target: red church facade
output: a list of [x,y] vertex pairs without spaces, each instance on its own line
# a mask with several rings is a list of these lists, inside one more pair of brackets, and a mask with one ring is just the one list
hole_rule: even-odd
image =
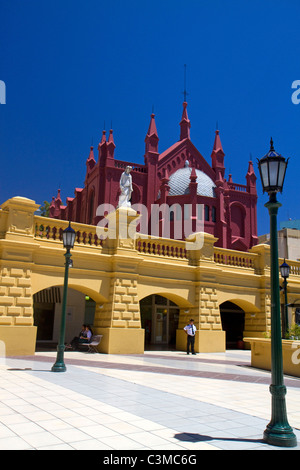
[[[58,190],[57,198],[53,197],[50,207],[50,217],[88,224],[97,224],[100,218],[96,216],[97,207],[105,203],[117,208],[121,189],[119,184],[122,173],[128,165],[132,167],[131,173],[133,190],[131,201],[131,205],[143,204],[147,209],[149,216],[154,205],[181,209],[178,216],[183,220],[190,217],[192,230],[195,230],[197,218],[203,217],[204,231],[213,235],[218,239],[215,246],[245,251],[258,243],[256,206],[257,202],[256,179],[252,162],[249,162],[244,184],[237,184],[232,181],[231,175],[225,180],[224,154],[218,129],[215,133],[215,138],[211,155],[211,165],[206,161],[190,139],[190,122],[187,111],[187,103],[184,101],[182,116],[180,123],[180,140],[161,153],[157,150],[159,141],[154,114],[152,114],[145,140],[144,165],[115,159],[115,146],[112,129],[107,137],[105,130],[98,146],[98,158],[96,162],[93,146],[86,161],[86,174],[83,188],[76,188],[74,197],[68,197],[64,206]],[[174,222],[178,217],[175,211],[168,215],[170,226],[170,238],[174,238]],[[199,214],[199,205],[204,208],[203,213]],[[167,216],[162,213],[161,219]]]

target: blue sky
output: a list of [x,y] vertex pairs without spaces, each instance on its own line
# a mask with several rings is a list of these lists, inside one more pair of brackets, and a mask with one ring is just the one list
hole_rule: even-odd
[[282,204],[278,220],[300,219],[300,208],[298,192],[298,178],[300,167],[300,106],[292,103],[292,82],[300,79],[300,2],[296,0],[213,0],[142,0],[84,0],[0,0],[0,79],[6,83],[6,105],[0,105],[0,147],[1,169],[0,204],[16,194],[27,197],[41,204],[52,197],[61,187],[63,202],[67,196],[74,196],[74,187],[82,187],[86,169],[85,163],[92,142],[97,147],[104,125],[108,131],[112,123],[116,147],[115,156],[119,159],[143,163],[144,141],[153,105],[159,137],[159,152],[163,151],[179,139],[179,124],[182,112],[184,64],[187,64],[188,111],[191,122],[191,140],[209,163],[217,121],[225,155],[226,177],[231,171],[234,182],[244,184],[249,160],[252,155],[258,179],[258,234],[269,232],[269,217],[264,205],[268,197],[262,193],[256,160],[268,152],[271,135],[277,151],[290,158],[283,193],[278,198]]

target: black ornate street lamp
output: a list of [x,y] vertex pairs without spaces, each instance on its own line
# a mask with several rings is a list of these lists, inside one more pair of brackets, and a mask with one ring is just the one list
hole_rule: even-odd
[[269,201],[265,205],[268,209],[270,217],[271,273],[271,374],[272,382],[270,386],[270,391],[272,398],[272,415],[271,420],[264,432],[263,437],[266,442],[273,445],[285,447],[293,447],[297,445],[296,437],[287,420],[286,405],[285,401],[286,389],[283,378],[282,342],[281,331],[280,298],[279,273],[277,229],[277,217],[278,209],[281,205],[276,198],[276,193],[282,192],[285,175],[288,161],[274,150],[273,141],[271,137],[269,152],[257,162],[258,164],[263,188],[263,192],[269,193]]
[[285,299],[284,304],[284,332],[283,337],[285,338],[287,334],[289,328],[288,317],[288,312],[287,291],[287,279],[289,276],[290,270],[290,266],[284,261],[285,262],[281,264],[280,268],[281,276],[283,279],[284,299]]
[[63,294],[62,311],[61,322],[60,335],[59,342],[57,348],[57,356],[56,361],[51,370],[54,372],[66,372],[66,367],[64,363],[64,353],[65,347],[64,343],[65,337],[66,311],[67,298],[68,282],[68,274],[69,268],[71,264],[71,253],[70,251],[74,246],[76,234],[69,221],[69,226],[64,230],[62,235],[64,248],[66,248],[65,259],[65,264],[64,287]]

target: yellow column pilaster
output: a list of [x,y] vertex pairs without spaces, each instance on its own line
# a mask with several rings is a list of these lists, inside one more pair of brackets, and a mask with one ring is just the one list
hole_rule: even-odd
[[108,232],[108,236],[103,245],[103,252],[107,254],[111,255],[111,263],[112,275],[110,285],[109,302],[105,304],[104,310],[98,318],[95,318],[95,326],[98,334],[103,334],[103,339],[100,345],[100,351],[111,353],[140,353],[144,352],[144,331],[141,327],[140,308],[137,293],[137,283],[138,281],[137,268],[139,261],[135,247],[135,222],[138,217],[137,213],[131,209],[119,208],[108,216],[109,221]]
[[32,255],[34,248],[34,213],[39,206],[33,201],[19,196],[9,200],[2,204],[0,212],[0,229],[1,233],[0,248],[1,255],[0,268],[0,337],[2,353],[8,355],[23,355],[34,354],[35,350],[36,332],[33,316],[33,305],[31,287],[31,277]]

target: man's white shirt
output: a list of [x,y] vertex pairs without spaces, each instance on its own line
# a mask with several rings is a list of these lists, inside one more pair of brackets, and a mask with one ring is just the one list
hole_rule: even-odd
[[194,325],[189,324],[184,327],[184,330],[186,330],[188,335],[194,336],[196,331],[196,326]]

